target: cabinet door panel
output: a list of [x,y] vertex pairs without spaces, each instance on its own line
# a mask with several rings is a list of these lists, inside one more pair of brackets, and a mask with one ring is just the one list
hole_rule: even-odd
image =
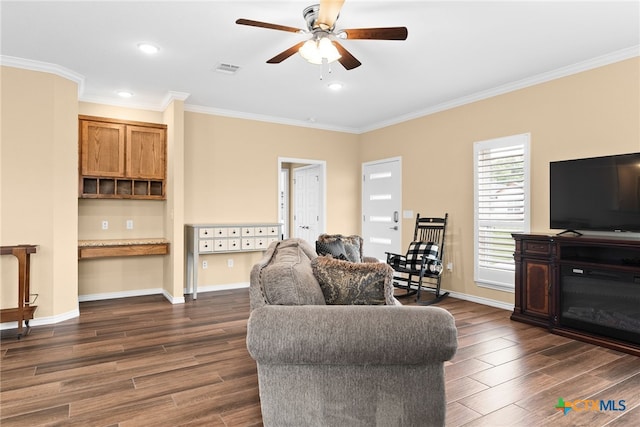
[[165,175],[165,131],[162,129],[150,128],[135,126],[127,126],[127,152],[126,167],[127,175],[133,178],[141,178],[164,179]]
[[534,314],[539,314],[548,317],[549,313],[549,267],[547,263],[540,263],[529,261],[525,261],[526,271],[525,283],[526,289],[525,311]]
[[113,177],[123,177],[125,170],[125,126],[120,124],[86,121],[82,121],[81,138],[81,171],[82,175]]

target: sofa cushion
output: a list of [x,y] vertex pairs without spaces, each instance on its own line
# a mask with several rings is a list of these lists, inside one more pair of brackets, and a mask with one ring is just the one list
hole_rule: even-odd
[[311,257],[308,250],[302,247],[301,242],[293,239],[278,243],[270,262],[260,271],[260,277],[262,292],[267,304],[280,305],[325,305],[324,296],[311,268]]
[[324,255],[327,253],[321,253],[318,249],[319,243],[331,245],[335,243],[338,247],[343,246],[345,258],[331,254],[334,258],[343,259],[354,262],[362,262],[362,239],[359,235],[344,236],[340,234],[334,235],[323,234],[318,237],[318,241],[316,243],[316,249],[319,255]]
[[317,254],[322,256],[329,255],[336,259],[347,260],[347,255],[345,247],[341,240],[334,240],[329,242],[316,241],[316,250]]
[[391,283],[394,270],[385,263],[356,263],[334,259],[329,257],[316,257],[311,264],[314,274],[318,281],[327,305],[395,305]]

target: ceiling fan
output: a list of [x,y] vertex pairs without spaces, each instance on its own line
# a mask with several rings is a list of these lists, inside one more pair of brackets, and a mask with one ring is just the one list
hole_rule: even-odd
[[347,71],[360,66],[361,62],[357,59],[340,44],[337,40],[352,39],[388,40],[406,40],[408,32],[406,27],[393,27],[367,28],[335,30],[335,25],[345,0],[321,0],[319,4],[309,6],[303,10],[303,15],[307,25],[307,31],[298,28],[246,19],[236,19],[236,24],[252,26],[296,33],[311,34],[311,39],[298,43],[266,61],[268,63],[280,63],[297,52],[310,63],[316,64],[329,63],[337,60]]

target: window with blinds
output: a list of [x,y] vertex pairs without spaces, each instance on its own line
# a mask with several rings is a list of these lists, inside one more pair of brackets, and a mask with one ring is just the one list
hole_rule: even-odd
[[528,232],[530,227],[529,212],[529,134],[522,134],[474,143],[474,230],[475,252],[475,281],[481,286],[513,291],[514,283],[515,266],[513,257],[514,243],[511,233],[519,233]]

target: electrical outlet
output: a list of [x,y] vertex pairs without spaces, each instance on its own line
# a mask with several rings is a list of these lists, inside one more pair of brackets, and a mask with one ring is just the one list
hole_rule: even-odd
[[234,260],[232,259],[228,259],[227,261],[227,265],[230,269],[231,268],[234,266]]
[[203,269],[207,269],[208,267],[208,262],[205,260],[203,260],[202,263],[202,267]]
[[134,221],[130,219],[126,221],[126,229],[131,230],[134,228],[133,222]]
[[108,230],[109,226],[109,224],[107,220],[103,220],[101,226],[102,230]]

